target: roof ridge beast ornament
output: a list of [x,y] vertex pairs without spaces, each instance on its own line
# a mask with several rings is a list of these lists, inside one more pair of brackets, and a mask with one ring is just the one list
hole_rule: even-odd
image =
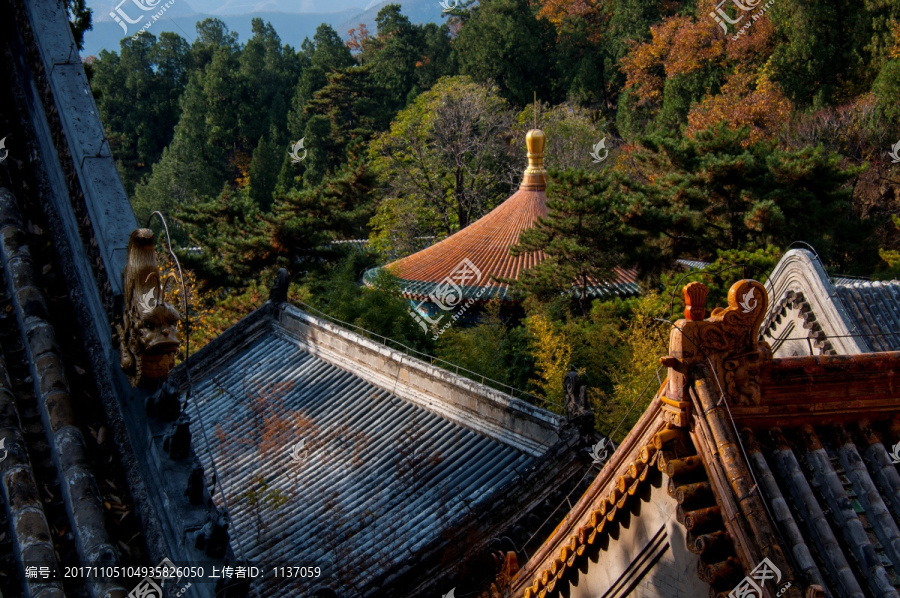
[[768,343],[759,340],[759,330],[768,308],[768,296],[764,286],[756,280],[743,279],[737,282],[730,288],[728,295],[728,307],[714,309],[710,317],[705,320],[708,286],[698,282],[691,282],[683,288],[686,307],[685,318],[676,322],[671,331],[669,355],[660,362],[671,370],[663,402],[668,421],[679,426],[687,425],[689,403],[685,386],[691,376],[689,371],[695,366],[706,367],[720,384],[722,392],[735,404],[756,405],[760,404],[759,381],[759,368],[773,356]]
[[165,301],[165,287],[161,279],[156,253],[154,233],[150,229],[140,228],[132,231],[127,250],[126,265],[123,272],[125,300],[122,322],[116,325],[119,340],[120,364],[133,386],[145,386],[166,378],[175,363],[175,356],[181,343],[177,327],[181,317],[178,311],[170,304]]

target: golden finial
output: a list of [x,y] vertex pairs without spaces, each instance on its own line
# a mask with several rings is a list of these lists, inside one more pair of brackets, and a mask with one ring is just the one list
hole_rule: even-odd
[[545,135],[542,130],[537,128],[537,119],[538,107],[536,91],[534,93],[533,116],[533,129],[526,134],[526,140],[528,165],[524,172],[524,176],[519,189],[536,190],[546,190],[547,174],[543,164],[545,141]]
[[545,135],[542,130],[536,128],[529,131],[526,136],[527,153],[528,165],[524,172],[524,176],[519,189],[536,190],[545,190],[547,182],[547,173],[543,163],[544,157]]

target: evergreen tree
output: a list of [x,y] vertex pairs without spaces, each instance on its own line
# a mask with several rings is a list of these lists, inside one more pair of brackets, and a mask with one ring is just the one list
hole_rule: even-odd
[[[236,177],[229,161],[235,142],[233,135],[237,121],[235,110],[236,104],[225,99],[228,93],[235,93],[235,83],[227,66],[230,61],[227,53],[219,51],[211,63],[209,71],[193,74],[181,99],[182,112],[171,143],[164,152],[159,162],[153,166],[151,175],[135,189],[134,204],[137,212],[160,210],[167,216],[174,202],[189,202],[200,196],[215,196],[220,192],[224,183]],[[216,108],[214,97],[222,100]]]
[[366,38],[360,56],[361,64],[369,66],[372,84],[378,90],[380,99],[392,114],[405,106],[408,96],[415,83],[416,64],[420,61],[424,50],[421,35],[421,27],[412,27],[408,18],[401,14],[399,4],[388,4],[380,10],[376,18],[377,28],[377,36]]
[[821,107],[844,101],[850,95],[854,95],[868,88],[874,75],[866,67],[866,44],[871,38],[871,14],[866,10],[868,3],[851,0],[833,0],[822,3],[810,4],[802,0],[777,1],[768,12],[769,17],[776,26],[777,42],[771,60],[774,80],[780,84],[790,99],[801,106]]
[[327,74],[327,84],[314,94],[314,98],[306,104],[305,112],[308,117],[307,126],[304,132],[305,144],[311,151],[305,164],[304,185],[317,184],[327,176],[337,171],[341,164],[358,156],[374,134],[386,121],[386,108],[376,100],[369,67],[353,66]]
[[271,237],[269,243],[277,252],[288,257],[291,263],[335,255],[333,248],[322,247],[328,242],[336,240],[364,238],[367,234],[367,224],[373,212],[376,184],[376,176],[364,162],[346,166],[336,175],[323,181],[320,185],[297,192],[285,193],[276,197],[270,220]]
[[254,18],[252,22],[253,34],[240,53],[239,66],[240,71],[239,76],[243,91],[241,105],[239,135],[247,146],[271,129],[284,130],[286,126],[286,100],[292,93],[300,73],[299,64],[292,49],[288,46],[282,46],[280,40],[271,23],[263,23],[262,19]]
[[191,46],[192,63],[197,70],[203,69],[212,59],[215,53],[220,50],[224,50],[229,53],[234,54],[238,53],[240,49],[237,33],[230,31],[226,24],[218,18],[208,18],[197,23],[195,28],[197,35]]
[[407,105],[416,96],[432,87],[441,77],[458,75],[459,69],[456,55],[452,50],[449,25],[445,24],[439,26],[433,23],[426,23],[422,28],[422,54],[415,67],[415,84],[409,95]]
[[175,34],[163,32],[158,40],[151,34],[145,33],[134,39],[128,38],[122,39],[120,53],[103,51],[93,64],[91,86],[113,153],[117,159],[127,191],[132,192],[137,182],[150,171],[150,166],[160,158],[164,149],[171,139],[180,114],[179,101],[185,87],[189,70],[189,50],[185,41]]
[[337,70],[348,68],[354,64],[353,56],[335,31],[329,25],[323,24],[317,28],[313,41],[305,40],[301,48],[300,58],[302,73],[295,86],[287,119],[287,124],[292,142],[303,138],[311,113],[306,110],[306,106],[313,98],[315,93],[323,88],[328,82],[327,74]]
[[201,247],[200,254],[185,254],[184,260],[208,287],[242,287],[263,273],[281,266],[295,267],[299,264],[311,269],[321,269],[323,259],[335,260],[341,251],[330,243],[336,240],[364,237],[367,233],[366,224],[372,216],[376,177],[365,164],[359,163],[345,168],[333,178],[326,179],[318,186],[298,191],[280,191],[276,193],[269,213],[263,212],[245,189],[223,191],[219,196],[175,207],[176,220],[182,225],[192,245]]
[[544,260],[523,272],[517,282],[518,286],[528,293],[544,300],[570,290],[579,298],[586,298],[599,291],[605,284],[614,278],[613,268],[626,265],[626,249],[636,241],[635,235],[622,224],[620,199],[613,192],[608,179],[599,174],[571,170],[552,173],[547,191],[547,217],[539,219],[534,228],[521,232],[518,244],[511,248],[510,253],[514,256],[543,251]]
[[535,91],[540,98],[555,102],[565,99],[555,94],[555,30],[548,21],[536,18],[536,7],[527,0],[484,0],[475,8],[453,44],[461,74],[466,75],[479,82],[496,84],[505,98],[522,106],[532,101]]
[[314,115],[308,122],[303,136],[305,148],[307,148],[306,158],[298,166],[302,171],[303,186],[307,188],[313,187],[321,183],[331,170],[340,163],[342,155],[339,148],[335,142],[332,123],[325,115]]
[[269,246],[269,236],[264,216],[256,202],[251,199],[246,189],[233,190],[226,187],[219,196],[174,206],[174,219],[181,224],[191,246],[200,247],[200,253],[186,253],[180,257],[183,263],[194,271],[205,286],[212,287],[228,286],[240,287],[259,276],[264,269],[277,261],[277,252]]
[[349,67],[354,64],[354,60],[349,50],[339,35],[328,24],[322,24],[317,29],[313,39],[313,50],[310,56],[311,65],[323,69],[326,73],[331,71]]
[[635,150],[628,158],[634,169],[620,179],[627,193],[624,216],[627,224],[646,234],[644,243],[636,249],[647,271],[657,270],[671,260],[685,255],[714,260],[717,250],[752,250],[770,245],[785,246],[798,239],[812,244],[826,261],[843,268],[872,257],[875,248],[866,239],[869,227],[852,208],[849,182],[862,172],[863,168],[842,166],[840,157],[819,147],[796,150],[781,150],[772,142],[747,143],[748,129],[734,131],[723,125],[698,133],[694,139],[653,137],[646,140],[646,147]]
[[304,135],[309,116],[305,111],[306,104],[313,98],[314,93],[326,85],[327,81],[325,70],[317,66],[309,66],[303,72],[296,85],[291,102],[291,108],[287,117],[287,126],[292,141],[300,140]]
[[269,136],[263,135],[253,153],[250,169],[250,197],[263,211],[267,211],[272,203],[272,194],[275,189],[278,175],[281,166],[282,158],[274,140]]
[[65,8],[69,18],[71,31],[78,50],[81,51],[83,48],[84,32],[92,30],[92,9],[87,7],[86,0],[65,0]]

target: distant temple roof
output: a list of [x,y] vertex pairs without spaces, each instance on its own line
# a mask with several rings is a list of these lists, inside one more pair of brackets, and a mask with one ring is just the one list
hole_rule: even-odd
[[[534,227],[538,219],[547,216],[546,195],[547,173],[543,166],[544,134],[540,129],[533,129],[526,136],[528,164],[519,189],[500,205],[477,221],[434,245],[385,266],[391,272],[399,278],[402,293],[409,298],[425,299],[445,282],[457,284],[463,292],[463,298],[476,298],[484,301],[496,298],[505,299],[509,296],[509,286],[498,279],[516,280],[523,271],[543,261],[543,252],[524,253],[514,257],[509,252],[511,246],[518,244],[520,232]],[[640,293],[636,270],[615,267],[613,280],[600,282],[588,290],[594,296],[615,295],[632,295]],[[378,269],[366,272],[365,281],[370,282]],[[458,274],[462,267],[467,270],[462,278],[466,284],[460,283]]]
[[551,535],[520,569],[515,561],[494,584],[515,598],[591,598],[595,596],[783,596],[791,598],[897,596],[900,589],[900,478],[897,474],[900,446],[900,418],[895,407],[900,399],[900,352],[773,358],[767,343],[756,340],[769,304],[762,284],[744,279],[731,288],[728,307],[705,319],[705,286],[695,282],[685,288],[686,318],[674,323],[668,356],[661,360],[668,374],[643,416],[611,456],[589,489],[569,510]]
[[777,356],[856,354],[877,351],[900,351],[900,281],[874,281],[845,277],[829,277],[815,254],[805,249],[794,249],[787,252],[775,267],[765,286],[773,302],[762,328],[763,337],[770,343]]

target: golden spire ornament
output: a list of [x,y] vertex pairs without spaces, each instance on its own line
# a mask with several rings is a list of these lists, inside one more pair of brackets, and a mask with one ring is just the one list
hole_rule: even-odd
[[526,140],[528,165],[524,172],[524,174],[520,189],[542,191],[546,189],[547,179],[547,173],[543,163],[544,158],[545,136],[544,132],[537,128],[537,100],[535,91],[534,109],[533,118],[534,128],[527,133]]

